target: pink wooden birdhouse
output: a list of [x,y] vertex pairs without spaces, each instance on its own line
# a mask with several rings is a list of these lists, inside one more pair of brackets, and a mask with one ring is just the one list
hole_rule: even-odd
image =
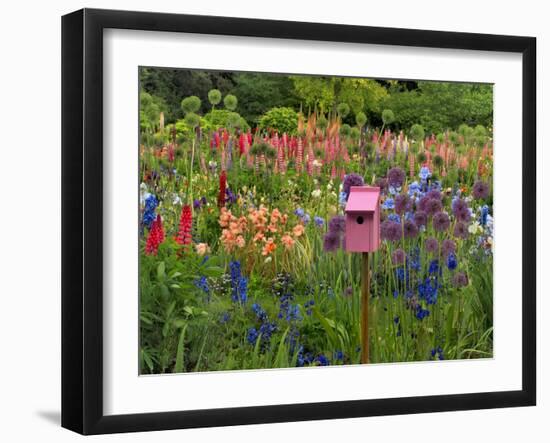
[[350,193],[345,209],[345,249],[349,252],[372,252],[378,249],[380,244],[380,188],[376,187],[362,186],[351,186]]

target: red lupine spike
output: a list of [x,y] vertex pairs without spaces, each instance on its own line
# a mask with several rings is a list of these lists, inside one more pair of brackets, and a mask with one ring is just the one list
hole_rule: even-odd
[[191,235],[192,227],[192,214],[190,205],[184,205],[182,209],[177,237],[176,238],[176,242],[181,245],[187,245],[191,244],[192,240],[192,233]]
[[146,243],[145,250],[146,255],[157,255],[159,246],[164,240],[164,232],[162,224],[160,213],[152,223]]

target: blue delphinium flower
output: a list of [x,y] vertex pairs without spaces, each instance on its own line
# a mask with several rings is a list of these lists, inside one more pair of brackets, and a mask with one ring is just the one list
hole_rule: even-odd
[[194,282],[195,286],[200,289],[207,294],[211,291],[210,290],[207,280],[208,279],[204,276],[202,276]]
[[397,223],[401,223],[401,220],[399,215],[394,213],[390,214],[389,214],[387,218],[389,220]]
[[342,191],[339,195],[339,205],[342,207],[346,205],[348,196],[347,195],[346,193]]
[[419,304],[416,309],[416,313],[415,315],[418,320],[422,320],[430,314],[430,311],[426,309],[423,309]]
[[408,187],[408,195],[411,197],[415,196],[421,193],[421,188],[418,182],[417,181],[413,181],[415,182],[410,183]]
[[432,359],[436,357],[440,360],[444,360],[444,355],[443,350],[440,345],[436,348],[433,348],[430,353]]
[[454,253],[450,253],[447,259],[447,266],[450,271],[455,270],[457,267],[457,262],[456,257]]
[[430,263],[429,268],[428,270],[429,274],[434,274],[438,273],[439,269],[439,264],[438,260],[432,260]]
[[481,226],[486,226],[489,212],[489,208],[487,205],[483,205],[481,209],[481,213],[479,222]]
[[420,168],[419,177],[420,177],[422,181],[426,181],[427,179],[431,177],[432,174],[428,167],[424,167],[426,166]]
[[329,360],[324,354],[321,354],[317,356],[315,360],[319,365],[320,366],[326,366],[330,365],[330,361]]
[[152,223],[156,218],[155,210],[158,205],[158,200],[153,194],[149,194],[145,200],[145,207],[143,213],[142,221],[143,225],[150,229]]
[[302,222],[303,220],[304,224],[308,224],[310,222],[311,218],[309,214],[307,213],[302,217]]
[[334,360],[339,361],[343,361],[344,357],[344,353],[340,350],[338,350],[334,352]]
[[230,262],[230,273],[231,279],[232,293],[231,297],[233,302],[238,302],[242,304],[245,304],[247,300],[247,290],[248,282],[247,278],[241,275],[241,266],[238,260]]
[[313,307],[315,303],[314,300],[308,300],[304,305],[304,306],[306,309],[306,315],[311,316],[312,314],[312,305]]
[[387,198],[382,204],[381,206],[382,208],[387,210],[392,209],[394,209],[395,205],[394,204],[394,199],[390,198]]
[[229,313],[230,312],[224,312],[221,317],[220,319],[220,323],[224,324],[228,322],[229,321],[231,317]]
[[251,345],[255,345],[259,335],[257,330],[255,330],[257,329],[253,327],[248,329],[247,340]]
[[324,220],[323,218],[319,216],[315,216],[314,218],[314,222],[317,227],[322,227],[324,224]]
[[251,307],[256,316],[259,320],[263,322],[267,320],[267,313],[263,310],[259,304],[255,303]]

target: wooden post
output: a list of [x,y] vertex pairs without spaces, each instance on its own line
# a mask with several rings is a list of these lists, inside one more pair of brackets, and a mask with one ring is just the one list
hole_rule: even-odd
[[369,363],[369,335],[368,328],[369,324],[368,319],[369,307],[370,285],[369,258],[369,252],[362,252],[361,279],[361,355],[361,364]]

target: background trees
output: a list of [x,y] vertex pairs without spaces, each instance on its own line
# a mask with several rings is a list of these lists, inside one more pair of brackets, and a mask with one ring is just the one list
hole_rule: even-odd
[[[209,71],[157,68],[140,68],[140,122],[143,129],[153,133],[158,128],[159,114],[163,111],[165,124],[175,123],[185,117],[180,105],[182,98],[194,95],[201,99],[200,113],[204,115],[216,107],[223,106],[228,95],[234,95],[237,99],[235,110],[226,108],[239,114],[248,125],[265,127],[271,116],[267,113],[274,108],[288,108],[297,112],[302,111],[307,114],[314,111],[325,114],[340,115],[344,123],[354,126],[358,115],[367,117],[368,126],[398,128],[407,131],[415,124],[420,124],[428,134],[458,129],[459,124],[492,126],[493,93],[491,85],[425,81],[378,80],[359,78]],[[393,119],[384,121],[382,117],[386,110],[393,112]],[[215,99],[219,101],[215,105],[208,94],[213,90],[217,90]],[[349,109],[345,114],[338,112],[338,107],[343,104]]]

